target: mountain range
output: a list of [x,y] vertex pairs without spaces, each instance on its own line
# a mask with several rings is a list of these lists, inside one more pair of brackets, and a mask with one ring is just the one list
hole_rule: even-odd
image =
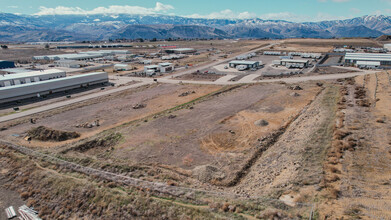
[[130,15],[126,14],[112,15],[99,14],[95,15],[20,15],[5,13],[0,13],[0,41],[5,42],[57,41],[71,41],[121,39],[132,39],[141,38],[145,39],[192,38],[268,38],[272,39],[293,38],[320,38],[363,37],[377,37],[391,34],[391,17],[382,15],[357,17],[352,19],[342,20],[298,23],[280,20],[244,19],[208,19],[163,15]]

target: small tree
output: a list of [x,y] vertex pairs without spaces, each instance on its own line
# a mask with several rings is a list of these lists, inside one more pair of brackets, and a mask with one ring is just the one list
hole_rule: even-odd
[[6,45],[1,45],[1,48],[4,49],[8,49],[8,46]]
[[49,44],[45,44],[45,49],[50,49],[50,45]]

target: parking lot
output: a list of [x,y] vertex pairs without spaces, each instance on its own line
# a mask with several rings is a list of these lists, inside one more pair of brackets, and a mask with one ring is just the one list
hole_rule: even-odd
[[304,74],[308,74],[312,69],[316,62],[312,59],[304,59],[296,56],[292,59],[299,60],[310,60],[309,67],[302,69],[297,68],[293,68],[289,69],[284,66],[274,66],[273,63],[274,60],[280,60],[280,56],[267,55],[263,55],[257,54],[257,56],[251,58],[246,61],[260,61],[261,66],[255,70],[248,69],[243,71],[240,71],[234,68],[230,68],[228,63],[221,64],[209,69],[203,70],[204,71],[214,72],[223,74],[232,75],[238,75],[238,77],[245,76],[251,74],[255,74],[261,76],[278,76],[285,75]]

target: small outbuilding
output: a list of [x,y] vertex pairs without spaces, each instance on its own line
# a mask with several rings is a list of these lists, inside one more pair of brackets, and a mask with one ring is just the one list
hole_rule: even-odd
[[172,49],[166,49],[165,52],[169,54],[175,53],[176,54],[185,54],[194,53],[198,51],[193,48],[174,48]]
[[159,63],[158,65],[161,73],[163,73],[170,72],[174,70],[174,65],[171,63],[165,62],[167,63]]
[[114,66],[114,70],[119,71],[127,71],[132,70],[132,66],[128,64],[115,64]]

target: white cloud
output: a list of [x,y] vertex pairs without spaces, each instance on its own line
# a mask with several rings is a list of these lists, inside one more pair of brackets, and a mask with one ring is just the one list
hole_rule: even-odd
[[12,8],[15,9],[20,7],[17,6],[7,6],[7,8]]
[[195,18],[220,19],[250,19],[259,18],[265,20],[282,20],[294,22],[314,22],[328,20],[334,20],[347,19],[353,17],[351,16],[347,17],[343,16],[334,16],[329,14],[323,13],[319,13],[315,16],[311,16],[299,15],[288,12],[272,13],[265,14],[261,15],[256,15],[255,13],[245,12],[235,12],[229,9],[218,12],[214,12],[207,15],[193,14],[184,17]]
[[155,14],[159,12],[163,12],[168,11],[174,9],[174,7],[170,5],[166,5],[157,1],[154,8],[148,8],[137,6],[131,6],[127,5],[123,6],[118,5],[114,5],[107,7],[98,7],[94,9],[90,10],[85,10],[79,7],[69,7],[59,6],[55,8],[48,8],[43,6],[39,7],[40,11],[34,15],[72,15],[70,14],[79,15],[104,14]]
[[244,12],[236,13],[229,9],[228,9],[218,12],[214,12],[207,15],[193,14],[185,17],[193,18],[197,18],[216,19],[250,19],[255,18],[258,16],[254,13],[251,13],[246,11]]

